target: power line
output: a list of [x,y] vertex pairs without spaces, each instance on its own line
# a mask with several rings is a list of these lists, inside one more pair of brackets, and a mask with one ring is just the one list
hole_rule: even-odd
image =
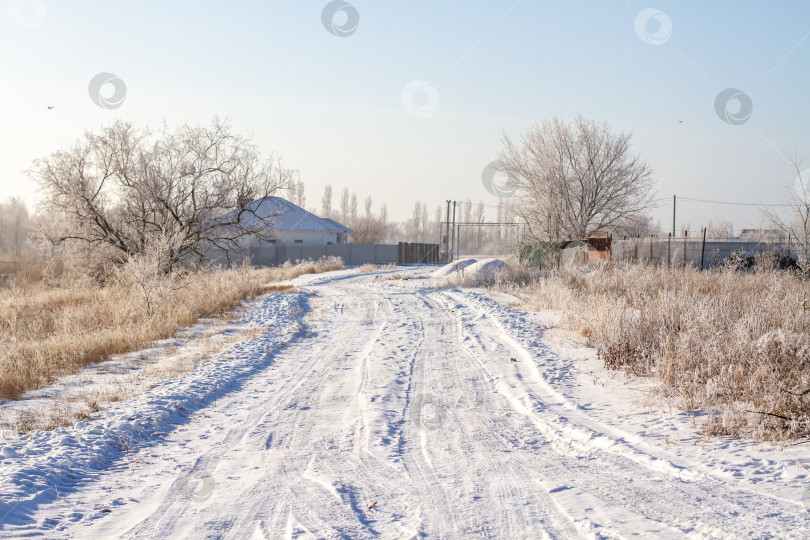
[[786,207],[793,206],[790,204],[778,204],[756,203],[747,203],[727,201],[707,200],[703,199],[693,198],[678,196],[678,200],[684,200],[696,202],[730,205],[747,206],[755,206],[778,207]]

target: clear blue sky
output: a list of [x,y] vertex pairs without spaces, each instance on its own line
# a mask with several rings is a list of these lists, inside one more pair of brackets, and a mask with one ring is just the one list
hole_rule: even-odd
[[[35,201],[34,188],[21,171],[35,158],[69,146],[87,129],[94,129],[120,118],[151,126],[209,122],[214,115],[229,116],[235,130],[252,134],[265,153],[278,153],[286,167],[299,169],[307,188],[307,206],[318,206],[323,187],[330,182],[338,193],[344,186],[387,206],[393,219],[407,218],[415,201],[427,201],[431,210],[446,199],[496,200],[481,184],[481,170],[496,157],[503,132],[517,137],[535,121],[554,115],[570,118],[578,113],[633,133],[635,149],[655,168],[659,197],[683,196],[746,202],[783,202],[794,177],[783,156],[796,144],[810,162],[810,1],[696,1],[474,1],[351,1],[360,19],[355,33],[346,37],[333,36],[321,24],[325,1],[205,2],[178,1],[104,2],[46,0],[33,3],[15,0],[0,15],[0,68],[2,107],[0,198],[18,194]],[[697,226],[711,219],[732,218],[736,227],[757,225],[756,209],[683,202],[678,220]],[[112,72],[127,84],[123,106],[107,110],[95,105],[88,95],[88,82],[99,72]],[[750,118],[739,126],[723,122],[715,112],[715,96],[729,86],[746,92],[754,106]],[[403,104],[403,90],[413,81],[426,81],[434,88],[439,104],[416,102],[432,115],[412,115]],[[638,13],[653,6],[671,20],[671,32],[661,35],[660,18],[650,21],[642,38],[634,28]],[[671,226],[671,203],[656,213],[665,228]],[[664,37],[662,44],[645,43],[644,36]]]

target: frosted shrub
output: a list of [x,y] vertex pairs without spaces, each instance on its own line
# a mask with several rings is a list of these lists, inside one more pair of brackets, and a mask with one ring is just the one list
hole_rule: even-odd
[[810,283],[792,272],[760,271],[748,275],[732,272],[702,272],[691,269],[616,264],[584,275],[555,271],[518,291],[538,309],[562,310],[566,324],[589,338],[606,367],[655,377],[660,383],[656,391],[685,409],[703,409],[712,414],[704,429],[713,434],[751,434],[764,439],[783,439],[810,436],[810,316],[807,311]]

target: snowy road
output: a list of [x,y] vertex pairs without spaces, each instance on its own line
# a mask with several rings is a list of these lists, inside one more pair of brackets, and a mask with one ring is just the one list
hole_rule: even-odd
[[[724,475],[625,430],[575,399],[574,363],[555,354],[527,314],[510,309],[477,292],[426,288],[425,269],[399,270],[408,280],[389,279],[394,272],[364,275],[348,271],[298,278],[298,288],[309,293],[302,329],[286,336],[291,340],[235,380],[221,383],[219,393],[178,408],[188,414],[142,425],[149,436],[122,451],[106,453],[102,464],[82,466],[82,456],[91,452],[92,431],[73,446],[75,475],[46,475],[58,492],[19,489],[5,504],[1,536],[41,533],[48,537],[407,538],[445,538],[708,537],[807,537],[810,518],[800,499]],[[60,462],[53,450],[0,461],[0,488],[35,477],[26,467],[48,467]],[[141,402],[151,403],[147,395],[131,404],[128,420]],[[245,359],[264,350],[244,345]],[[52,436],[73,437],[70,429]]]

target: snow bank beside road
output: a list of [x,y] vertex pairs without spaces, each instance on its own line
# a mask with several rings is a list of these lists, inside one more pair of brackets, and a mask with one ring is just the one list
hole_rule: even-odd
[[499,259],[495,258],[489,258],[480,260],[466,268],[465,275],[474,281],[489,281],[493,280],[507,272],[512,270],[511,266]]
[[487,283],[497,279],[512,270],[511,266],[500,259],[494,258],[479,259],[468,258],[458,260],[448,264],[431,273],[431,277],[438,278],[446,278],[451,282],[460,284],[471,285]]
[[244,324],[264,329],[260,337],[236,343],[199,368],[166,382],[147,392],[100,413],[90,421],[77,423],[71,428],[60,428],[52,432],[36,431],[13,440],[6,439],[0,459],[0,524],[17,523],[40,506],[69,491],[88,475],[141,446],[153,444],[163,435],[186,421],[191,412],[207,406],[221,396],[239,387],[242,381],[249,378],[270,364],[275,353],[300,333],[300,316],[307,309],[306,296],[301,293],[272,293],[259,299],[243,318]]
[[478,262],[477,259],[471,258],[466,258],[454,261],[434,271],[430,276],[437,278],[444,278],[453,276],[467,267],[472,265]]
[[433,278],[446,278],[461,277],[472,280],[474,282],[491,280],[506,272],[513,268],[500,259],[490,258],[487,259],[460,259],[447,264],[430,274]]

